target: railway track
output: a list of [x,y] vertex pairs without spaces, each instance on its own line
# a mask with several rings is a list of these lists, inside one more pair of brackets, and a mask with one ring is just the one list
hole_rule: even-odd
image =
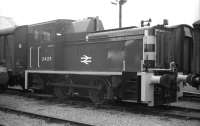
[[183,99],[190,101],[190,100],[199,101],[200,101],[200,93],[184,92],[183,95],[184,95]]
[[50,123],[55,123],[64,124],[66,126],[93,126],[93,125],[82,123],[68,120],[59,118],[51,117],[52,116],[42,115],[38,114],[24,111],[19,110],[6,107],[2,106],[0,106],[0,111],[7,112],[5,113],[10,113],[18,115],[21,115],[33,118],[35,118],[47,121]]
[[159,106],[161,107],[157,109],[162,111],[161,112],[160,114],[164,114],[164,115],[173,117],[178,118],[189,119],[196,120],[200,120],[200,109],[186,108],[174,106],[164,105],[163,106]]
[[117,103],[117,105],[113,105],[109,107],[108,106],[104,106],[103,108],[114,109],[121,111],[126,111],[126,112],[142,114],[147,115],[159,116],[168,117],[176,118],[181,119],[199,120],[200,120],[200,109],[185,108],[181,107],[165,105],[160,106],[156,107],[147,107],[147,106],[143,104],[133,103],[128,103],[120,102],[122,103]]
[[[157,107],[150,108],[143,104],[134,103],[126,102],[116,102],[102,105],[97,107],[92,104],[89,100],[79,98],[75,99],[74,98],[66,100],[55,100],[55,98],[51,96],[49,96],[46,100],[46,95],[35,94],[29,93],[22,93],[24,92],[17,93],[16,91],[12,92],[9,91],[8,93],[12,95],[16,95],[17,94],[24,97],[24,96],[27,97],[35,98],[37,100],[44,100],[47,102],[63,103],[68,105],[75,106],[78,108],[90,107],[95,109],[108,110],[121,111],[129,113],[138,114],[150,115],[157,116],[169,117],[182,119],[199,120],[200,122],[200,108],[198,109],[188,108],[173,106],[168,105],[164,105]],[[0,109],[1,111],[1,107]]]

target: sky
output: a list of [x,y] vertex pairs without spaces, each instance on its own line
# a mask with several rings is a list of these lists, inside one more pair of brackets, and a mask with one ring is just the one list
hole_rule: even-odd
[[[72,19],[77,20],[89,17],[93,17],[98,16],[103,22],[105,29],[116,28],[118,27],[118,6],[111,4],[111,2],[116,0],[0,0],[0,16],[12,17],[17,25],[23,25],[36,23],[50,20],[61,19]],[[162,24],[163,19],[168,19],[170,25],[183,24],[187,24],[192,25],[192,23],[200,19],[200,0],[129,0],[123,5],[122,20],[122,27],[129,26],[140,26],[141,20],[146,20],[150,18],[153,20],[151,25]]]

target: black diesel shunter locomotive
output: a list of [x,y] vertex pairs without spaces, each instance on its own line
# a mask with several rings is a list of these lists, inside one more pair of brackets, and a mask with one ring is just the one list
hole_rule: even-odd
[[199,58],[200,60],[199,45],[199,27],[193,28],[187,25],[180,25],[172,27],[168,27],[161,25],[143,28],[129,27],[117,29],[103,30],[102,22],[97,18],[86,18],[88,19],[78,21],[62,19],[30,25],[20,26],[13,30],[1,31],[0,38],[0,67],[0,82],[2,89],[8,86],[20,85],[25,90],[33,90],[40,89],[48,91],[53,91],[56,96],[62,98],[76,95],[83,96],[87,96],[96,104],[101,104],[106,100],[110,100],[115,99],[132,101],[141,103],[145,103],[150,106],[159,105],[176,101],[178,97],[182,95],[181,89],[184,83],[188,83],[193,86],[198,88],[200,84],[200,80],[199,76],[200,70]]

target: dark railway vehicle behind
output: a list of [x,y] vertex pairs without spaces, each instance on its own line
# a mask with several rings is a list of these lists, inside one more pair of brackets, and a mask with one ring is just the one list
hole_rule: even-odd
[[193,24],[194,30],[194,38],[193,53],[193,62],[192,66],[193,66],[192,68],[195,73],[200,73],[200,20],[198,21]]
[[178,25],[168,28],[169,32],[163,32],[162,30],[157,32],[157,63],[158,67],[169,67],[169,62],[175,61],[174,62],[176,63],[177,67],[177,71],[180,72],[186,73],[190,73],[192,72],[191,68],[192,64],[192,58],[193,38],[192,33],[193,35],[192,27],[191,27],[187,25]]
[[0,91],[6,89],[7,85],[7,83],[9,79],[8,71],[12,71],[14,62],[14,38],[13,33],[16,27],[12,20],[9,18],[4,17],[0,17],[1,21],[1,25],[6,24],[10,24],[7,26],[3,26],[3,31],[1,28],[0,31]]
[[200,71],[194,71],[192,63],[196,62],[193,53],[194,44],[193,41],[193,30],[190,26],[184,25],[180,25],[172,27],[166,27],[161,25],[145,28],[141,28],[131,27],[118,29],[104,30],[101,21],[97,18],[89,18],[81,21],[65,20],[57,20],[31,25],[17,27],[12,35],[14,38],[14,46],[12,54],[13,60],[6,60],[6,67],[12,66],[9,72],[9,85],[20,83],[24,89],[33,90],[39,89],[53,91],[57,97],[64,98],[76,95],[89,97],[95,104],[101,104],[107,100],[111,100],[115,99],[132,101],[141,103],[145,103],[152,106],[168,103],[175,101],[181,94],[182,82],[186,81],[195,87],[199,87],[199,77],[196,73]]
[[[194,29],[193,30],[193,52],[191,58],[192,56],[192,65],[191,70],[192,68],[192,73],[196,74],[192,76],[195,77],[200,75],[200,20],[199,20],[197,21],[193,24]],[[200,89],[200,87],[196,85],[199,85],[197,84],[196,83],[195,81],[192,86],[197,88]],[[198,95],[200,92],[200,91],[198,91]]]

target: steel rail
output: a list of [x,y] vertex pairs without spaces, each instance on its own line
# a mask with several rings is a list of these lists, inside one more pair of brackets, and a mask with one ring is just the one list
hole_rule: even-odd
[[160,113],[166,116],[168,116],[178,118],[188,119],[195,120],[200,120],[200,109],[192,108],[187,108],[178,106],[162,105],[161,107],[160,105],[160,109],[162,110]]
[[24,111],[15,109],[2,106],[0,106],[0,111],[2,111],[8,113],[13,113],[18,115],[22,115],[30,117],[39,119],[47,121],[53,123],[62,123],[72,126],[95,126],[93,125],[92,125],[84,123],[72,121],[64,119],[53,117],[45,115],[42,115],[34,113]]

